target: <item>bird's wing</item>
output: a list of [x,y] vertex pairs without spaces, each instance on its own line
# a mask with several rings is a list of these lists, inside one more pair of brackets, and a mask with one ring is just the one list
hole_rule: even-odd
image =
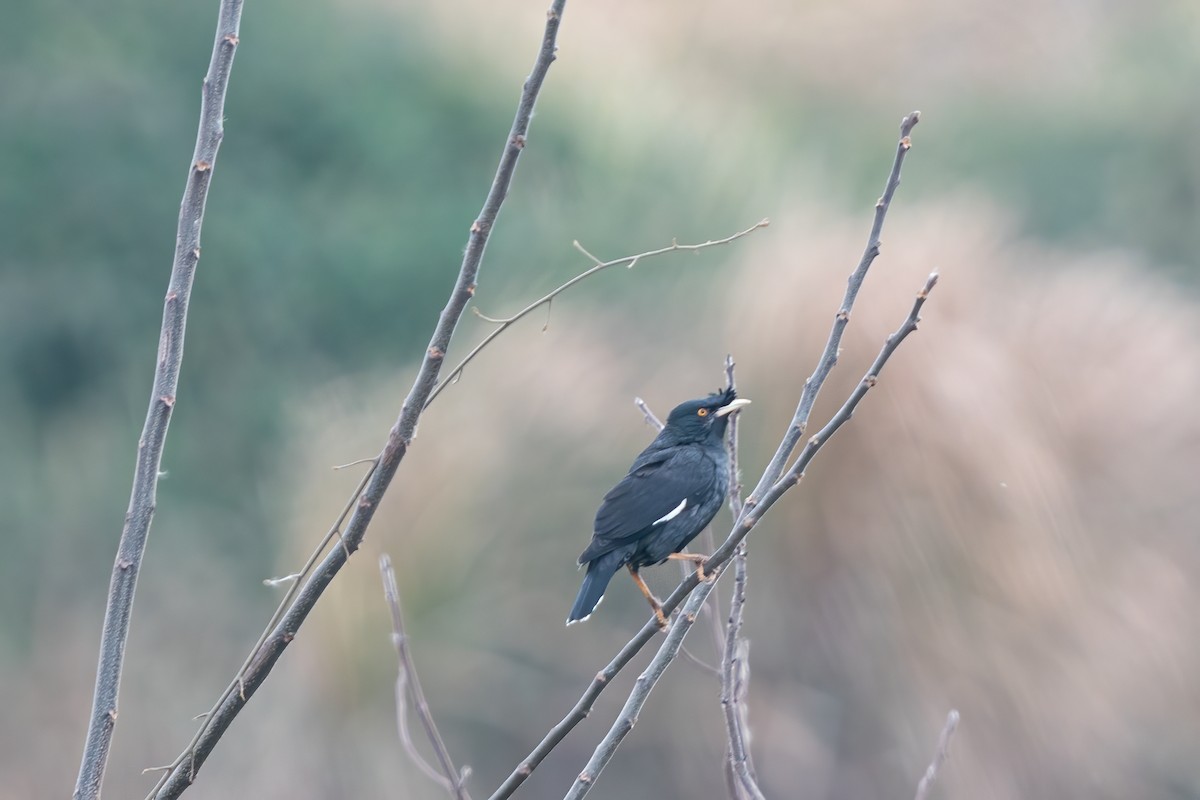
[[650,527],[667,522],[683,512],[710,489],[716,478],[714,463],[693,448],[682,447],[669,450],[642,454],[634,463],[629,472],[605,497],[596,515],[592,541],[581,558],[581,562],[593,559],[635,539]]

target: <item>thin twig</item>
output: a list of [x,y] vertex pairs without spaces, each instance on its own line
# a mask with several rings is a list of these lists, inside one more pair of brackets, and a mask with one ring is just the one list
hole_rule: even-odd
[[507,195],[542,85],[555,56],[557,35],[566,0],[553,0],[534,67],[524,84],[513,124],[507,136],[498,168],[479,216],[471,225],[468,242],[453,290],[436,324],[417,375],[379,458],[365,477],[365,486],[350,498],[354,509],[343,535],[339,524],[321,545],[327,546],[333,535],[341,535],[341,546],[331,549],[318,566],[305,571],[308,579],[291,587],[283,603],[235,678],[184,752],[177,757],[170,772],[161,779],[151,794],[161,800],[178,797],[195,780],[196,774],[231,723],[267,676],[331,581],[346,563],[350,553],[359,546],[382,498],[415,435],[417,424],[438,379],[450,341],[474,290],[484,251],[499,211]]
[[[727,437],[726,442],[728,457],[728,496],[730,509],[734,519],[740,517],[743,504],[738,450],[739,414],[732,414],[727,425]],[[725,364],[726,386],[736,391],[735,364],[732,355],[728,353]]]
[[[804,469],[833,433],[851,417],[859,402],[874,385],[883,366],[904,338],[916,328],[920,310],[937,277],[933,273],[918,296],[909,316],[897,331],[891,334],[868,372],[822,432],[820,439],[814,435],[791,469],[765,492],[759,504],[741,519],[724,543],[711,557],[705,567],[712,579],[701,583],[693,573],[662,606],[664,614],[677,607],[681,599],[687,599],[682,611],[674,620],[666,638],[644,673],[639,677],[622,711],[565,797],[574,800],[581,798],[590,790],[599,774],[611,759],[617,748],[636,722],[642,708],[658,679],[677,655],[683,640],[732,554],[766,512],[787,491],[798,483]],[[657,621],[650,619],[639,634],[620,652],[641,649],[633,646],[649,628],[657,629]]]
[[917,295],[909,315],[899,329],[890,335],[868,371],[842,406],[819,431],[808,440],[796,461],[781,480],[764,495],[764,502],[743,515],[742,525],[747,526],[760,518],[765,505],[765,498],[771,496],[777,487],[786,483],[796,484],[801,480],[805,469],[817,452],[842,425],[849,421],[858,403],[877,382],[880,372],[892,354],[907,336],[917,329],[920,311],[938,280],[939,275],[935,272],[929,275],[924,285]]
[[[449,385],[456,382],[468,364],[496,338],[517,322],[541,306],[549,304],[561,293],[601,271],[619,265],[633,266],[642,260],[675,252],[693,252],[731,243],[769,225],[769,219],[764,219],[747,228],[724,238],[690,245],[681,245],[674,241],[668,246],[606,262],[598,263],[559,286],[510,317],[504,318],[489,317],[476,310],[475,315],[498,326],[492,331],[461,360],[431,392],[426,401],[426,407]],[[587,253],[589,258],[596,258]]]
[[929,792],[949,754],[950,741],[960,721],[960,715],[958,711],[952,709],[949,713],[943,729],[940,735],[936,751],[932,760],[919,783],[916,791],[915,800],[926,800]]
[[[734,554],[735,586],[730,609],[729,623],[723,645],[721,659],[721,700],[726,719],[728,768],[732,776],[733,800],[747,797],[757,800],[763,799],[751,757],[746,700],[749,682],[748,642],[741,634],[745,604],[747,575],[746,546],[744,542],[737,547]],[[734,415],[727,430],[727,444],[729,471],[729,504],[734,520],[740,517],[743,506],[738,455],[738,415]],[[731,354],[726,358],[726,377],[728,387],[736,389],[734,361]]]
[[657,431],[661,431],[665,425],[662,422],[652,411],[641,397],[636,397],[634,401],[636,406],[643,415],[646,423],[653,427]]
[[600,264],[603,260],[590,253],[577,239],[573,243],[573,247],[595,264]]
[[906,156],[911,147],[910,134],[920,118],[920,111],[914,111],[903,118],[900,125],[900,135],[893,164],[882,195],[876,204],[874,218],[866,247],[857,267],[850,276],[841,306],[837,313],[824,350],[813,373],[806,381],[793,419],[776,452],[747,501],[750,506],[755,505],[771,485],[775,483],[783,472],[788,459],[805,432],[811,412],[821,388],[837,361],[842,335],[849,321],[855,300],[869,269],[880,250],[880,237],[891,201],[900,183],[901,170]]
[[[728,461],[728,502],[734,521],[740,516],[742,505],[742,488],[739,461],[739,426],[740,414],[735,414],[730,417],[726,433],[726,446]],[[719,587],[713,586],[711,603],[705,607],[713,610],[710,619],[714,646],[719,660],[724,658],[726,632],[722,622],[720,592]],[[727,354],[725,362],[725,382],[727,387],[736,391],[735,364],[732,354]],[[713,531],[707,527],[702,535],[702,545],[707,553],[712,553],[716,548]]]
[[734,562],[735,581],[721,670],[722,686],[721,699],[726,721],[729,766],[736,777],[740,791],[736,798],[746,796],[757,800],[764,800],[761,790],[758,786],[749,748],[748,714],[745,702],[749,685],[748,642],[741,634],[746,596],[746,547],[743,541],[735,551]]
[[681,647],[681,654],[689,661],[706,672],[719,679],[721,675],[720,669],[705,661],[697,656],[685,647]]
[[355,466],[366,464],[373,464],[377,461],[376,457],[365,457],[343,464],[333,466],[331,469],[335,471],[340,471]]
[[[570,712],[551,729],[492,795],[490,800],[502,800],[510,796],[545,758],[590,711],[595,701],[612,679],[660,630],[652,617],[592,681]],[[719,572],[739,544],[767,510],[786,490],[799,481],[799,473],[787,481],[768,479],[768,469],[751,497],[754,507],[743,509],[726,541],[714,551],[706,566],[706,570]],[[876,207],[875,223],[864,259],[852,277],[842,309],[847,320],[858,289],[878,247],[878,237],[890,201],[899,182],[900,168],[911,145],[909,134],[919,118],[919,112],[913,112],[902,120],[900,128],[901,137],[883,197]],[[797,411],[772,462],[779,461],[781,470],[799,438],[811,410],[811,402],[806,403],[805,396],[811,394],[814,399],[833,364],[827,369],[817,369],[806,383]],[[663,612],[670,615],[700,583],[693,573],[685,578],[663,604]],[[835,358],[843,327],[835,323],[821,361],[825,363],[831,350]],[[918,311],[937,276],[932,275],[905,325],[911,322],[914,330]],[[815,454],[826,437],[817,442],[816,449],[797,460],[801,470]],[[885,345],[885,350],[876,361],[874,372],[875,377],[891,352]],[[701,592],[706,597],[715,582],[702,585]],[[847,405],[857,405],[860,395],[847,401]],[[898,337],[894,334],[889,339],[889,344]]]
[[[379,558],[385,596],[392,618],[392,640],[398,656],[398,672],[395,690],[398,731],[405,750],[417,766],[458,800],[471,800],[464,784],[471,771],[466,766],[461,773],[455,769],[444,740],[436,726],[413,663],[403,622],[396,579],[389,556],[385,553]],[[414,746],[407,724],[406,697],[410,691],[416,712],[441,767],[440,771],[428,763]]]
[[[644,672],[639,676],[627,701],[614,724],[594,752],[592,757],[565,796],[563,800],[579,800],[589,791],[597,777],[636,722],[639,713],[648,695],[678,652],[688,631],[694,622],[707,596],[707,592],[696,591],[690,596],[681,612],[673,622],[659,651]],[[704,587],[711,588],[712,583],[705,583]]]
[[[360,479],[356,488],[319,544],[298,572],[280,578],[264,580],[265,585],[273,586],[289,583],[288,588],[264,630],[239,669],[234,679],[228,684],[210,710],[196,717],[206,721],[198,730],[183,752],[169,766],[152,768],[153,771],[162,771],[168,775],[181,764],[186,755],[192,752],[207,730],[207,721],[235,694],[245,703],[245,678],[251,666],[258,659],[260,651],[268,640],[299,590],[303,578],[309,573],[331,541],[338,536],[342,525],[351,513],[375,470],[374,466]],[[161,779],[151,796],[161,788]]]
[[238,39],[243,0],[222,0],[209,67],[202,85],[202,101],[197,137],[178,219],[176,245],[164,306],[150,402],[138,446],[131,495],[112,573],[104,619],[90,720],[74,795],[75,800],[99,798],[118,710],[119,688],[138,575],[156,505],[156,491],[169,423],[176,400],[190,295],[200,254],[200,238],[207,196],[223,132],[223,110],[227,87]]

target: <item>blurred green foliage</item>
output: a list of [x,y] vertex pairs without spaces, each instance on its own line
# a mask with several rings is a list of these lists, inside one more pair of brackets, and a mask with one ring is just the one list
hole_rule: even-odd
[[[209,196],[177,408],[165,457],[159,507],[178,511],[175,526],[156,524],[151,547],[169,546],[173,537],[205,536],[217,550],[236,543],[248,579],[272,569],[275,508],[270,489],[287,398],[334,376],[375,369],[402,370],[421,349],[455,274],[468,227],[480,206],[507,130],[522,76],[474,75],[430,50],[417,21],[395,13],[380,19],[315,3],[266,0],[247,11],[226,106],[226,131]],[[183,180],[194,140],[201,78],[209,55],[214,5],[122,1],[99,8],[53,2],[19,7],[0,37],[0,90],[11,124],[0,128],[6,179],[0,183],[0,332],[1,411],[0,502],[7,511],[9,557],[0,562],[0,605],[11,611],[0,624],[0,637],[25,632],[37,577],[60,545],[75,554],[67,565],[82,594],[97,597],[125,506],[135,444],[145,407]],[[650,149],[614,163],[608,155],[585,152],[555,111],[539,112],[530,148],[489,252],[479,297],[492,311],[492,281],[515,284],[514,303],[552,287],[583,263],[566,245],[575,234],[601,255],[664,244],[664,230],[683,239],[748,219],[736,207],[741,191],[713,192],[696,173]],[[103,434],[94,451],[78,451],[76,423]],[[642,284],[650,307],[657,279],[651,269]],[[596,281],[592,297],[605,298],[605,283]]]
[[[209,199],[176,414],[168,442],[149,556],[166,582],[180,553],[226,554],[222,578],[240,597],[213,612],[212,630],[242,624],[233,648],[241,652],[263,616],[243,609],[275,599],[258,581],[278,571],[286,515],[297,503],[281,486],[292,401],[342,377],[409,373],[453,281],[468,228],[484,197],[525,73],[488,68],[490,54],[452,52],[418,8],[257,0],[247,8],[226,107],[226,130]],[[888,163],[895,121],[916,106],[927,114],[903,187],[904,202],[942,201],[965,188],[1017,217],[1020,232],[1058,245],[1127,249],[1194,288],[1200,232],[1200,165],[1193,140],[1199,111],[1183,85],[1200,75],[1198,51],[1173,31],[1187,3],[1148,13],[1096,56],[1078,91],[986,88],[879,77],[888,93],[863,96],[754,59],[773,57],[748,49],[738,91],[753,95],[727,127],[681,133],[650,121],[635,141],[580,122],[578,89],[552,70],[512,192],[489,248],[476,301],[485,314],[504,315],[588,266],[569,246],[576,237],[601,258],[730,234],[800,197],[815,198],[832,215],[851,210],[864,229]],[[48,0],[8,7],[0,31],[0,460],[0,658],[29,656],[46,592],[94,632],[129,489],[135,446],[146,404],[179,203],[193,142],[216,4],[118,0],[98,6]],[[555,303],[555,313],[586,306],[638,321],[639,354],[668,359],[656,346],[671,328],[695,322],[688,304],[720,256],[704,252],[687,271],[643,264],[633,290],[614,271]],[[430,564],[406,589],[417,631],[432,632],[490,564],[493,548],[481,546],[465,558]],[[511,661],[528,682],[510,689],[537,703],[548,673],[573,692],[579,667],[516,639],[499,641],[485,654],[426,651],[465,671],[479,657]],[[575,464],[576,485],[555,493],[590,497],[606,463]],[[857,725],[886,750],[894,732],[862,704]],[[776,659],[820,684],[821,650]],[[533,542],[567,502],[557,495],[544,519],[519,518]],[[510,760],[508,751],[475,752],[497,774]],[[349,681],[336,689],[375,699],[376,684]],[[456,343],[479,337],[486,326],[467,316]],[[382,438],[390,418],[362,420],[368,439]],[[651,756],[631,747],[622,754],[637,775]],[[492,739],[486,717],[472,721],[479,741]],[[308,522],[314,540],[336,509]],[[820,699],[832,720],[840,710],[832,692]],[[562,460],[574,443],[542,444]],[[527,485],[530,494],[545,487],[540,467]],[[531,42],[513,41],[511,48],[532,55]],[[826,666],[840,676],[849,658]]]
[[[160,489],[165,507],[186,508],[184,526],[156,526],[154,540],[203,535],[218,548],[238,541],[247,575],[261,575],[272,561],[273,476],[285,400],[303,387],[354,371],[405,368],[434,321],[508,126],[520,75],[477,74],[432,48],[417,17],[303,2],[264,1],[248,10],[227,105],[227,131],[210,196],[177,412],[165,461],[171,473]],[[91,8],[55,1],[14,7],[0,37],[0,91],[9,123],[0,128],[5,177],[0,186],[0,408],[3,419],[0,497],[7,514],[11,556],[0,563],[0,604],[25,610],[36,574],[26,560],[50,557],[44,541],[58,537],[82,558],[79,578],[91,593],[119,523],[152,360],[179,199],[194,133],[213,7],[121,1]],[[489,254],[479,303],[499,314],[490,284],[514,302],[557,284],[574,268],[565,243],[576,235],[602,256],[722,233],[751,220],[774,161],[817,160],[839,188],[829,202],[855,208],[874,191],[889,154],[878,146],[879,115],[813,87],[782,81],[764,93],[799,97],[764,104],[761,120],[770,149],[753,156],[762,167],[739,181],[713,180],[713,165],[652,136],[641,150],[599,148],[574,132],[549,83],[524,162]],[[930,157],[905,190],[928,197],[969,176],[1013,203],[1032,232],[1047,237],[1133,247],[1170,264],[1185,261],[1197,245],[1195,175],[1185,169],[1195,108],[1167,94],[1157,124],[1142,125],[1123,114],[1097,115],[1094,105],[1019,113],[1001,96],[965,102],[929,135]],[[1116,58],[1140,64],[1147,84],[1194,63],[1194,54],[1150,46],[1163,38],[1142,30]],[[73,481],[89,485],[87,502],[70,493],[46,449],[69,448],[71,420],[105,432],[104,444],[72,461]],[[652,313],[660,292],[680,290],[680,277],[650,268],[635,295],[621,294],[630,314]],[[607,301],[615,282],[596,281],[584,302]],[[8,635],[25,628],[19,611],[0,624]]]

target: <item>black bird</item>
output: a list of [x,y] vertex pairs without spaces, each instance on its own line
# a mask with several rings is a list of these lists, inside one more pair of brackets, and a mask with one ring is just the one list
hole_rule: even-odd
[[706,556],[679,553],[710,523],[725,500],[728,488],[728,459],[724,438],[729,416],[751,401],[737,398],[732,387],[704,398],[685,402],[672,410],[662,431],[634,462],[626,476],[606,495],[595,517],[593,538],[578,560],[587,566],[587,573],[566,624],[586,620],[601,601],[609,581],[624,565],[651,605],[661,627],[667,624],[659,603],[640,576],[637,570],[672,559],[692,561],[703,579]]

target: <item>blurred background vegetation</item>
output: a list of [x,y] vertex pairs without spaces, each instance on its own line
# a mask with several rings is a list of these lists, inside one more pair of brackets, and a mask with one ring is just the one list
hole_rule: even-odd
[[[1196,633],[1200,451],[1198,298],[1200,7],[1190,0],[989,3],[978,0],[706,3],[617,1],[568,6],[559,48],[508,203],[489,247],[476,304],[485,314],[506,315],[583,268],[573,238],[604,258],[726,235],[769,215],[773,226],[732,247],[604,274],[556,302],[545,333],[534,319],[496,344],[432,410],[366,543],[200,776],[194,797],[439,797],[396,746],[391,695],[395,667],[374,558],[386,549],[396,561],[419,669],[456,758],[474,766],[473,791],[488,792],[538,740],[646,616],[642,598],[621,583],[589,625],[562,629],[595,504],[651,434],[629,401],[640,394],[658,411],[717,386],[725,352],[735,353],[745,394],[744,469],[752,482],[785,425],[863,242],[904,112],[925,113],[877,263],[818,417],[844,396],[931,268],[944,276],[924,322],[852,424],[750,541],[751,722],[766,795],[856,799],[910,794],[950,706],[964,715],[939,792],[946,797],[1200,798],[1200,645]],[[179,395],[130,645],[107,793],[139,797],[153,781],[139,770],[171,760],[238,665],[279,598],[261,579],[292,571],[335,516],[357,477],[328,467],[375,453],[394,419],[489,182],[543,23],[544,3],[255,1],[247,4],[206,223]],[[50,1],[8,7],[0,36],[0,535],[0,798],[62,796],[72,783],[84,734],[105,592],[128,493],[217,3],[117,1],[94,7]],[[723,732],[715,680],[694,665],[678,663],[595,791],[597,797],[720,797]],[[621,704],[636,667],[526,784],[530,798],[562,793]],[[468,315],[452,358],[488,328]],[[715,660],[702,627],[690,647]],[[665,592],[677,574],[664,566],[653,580]]]

